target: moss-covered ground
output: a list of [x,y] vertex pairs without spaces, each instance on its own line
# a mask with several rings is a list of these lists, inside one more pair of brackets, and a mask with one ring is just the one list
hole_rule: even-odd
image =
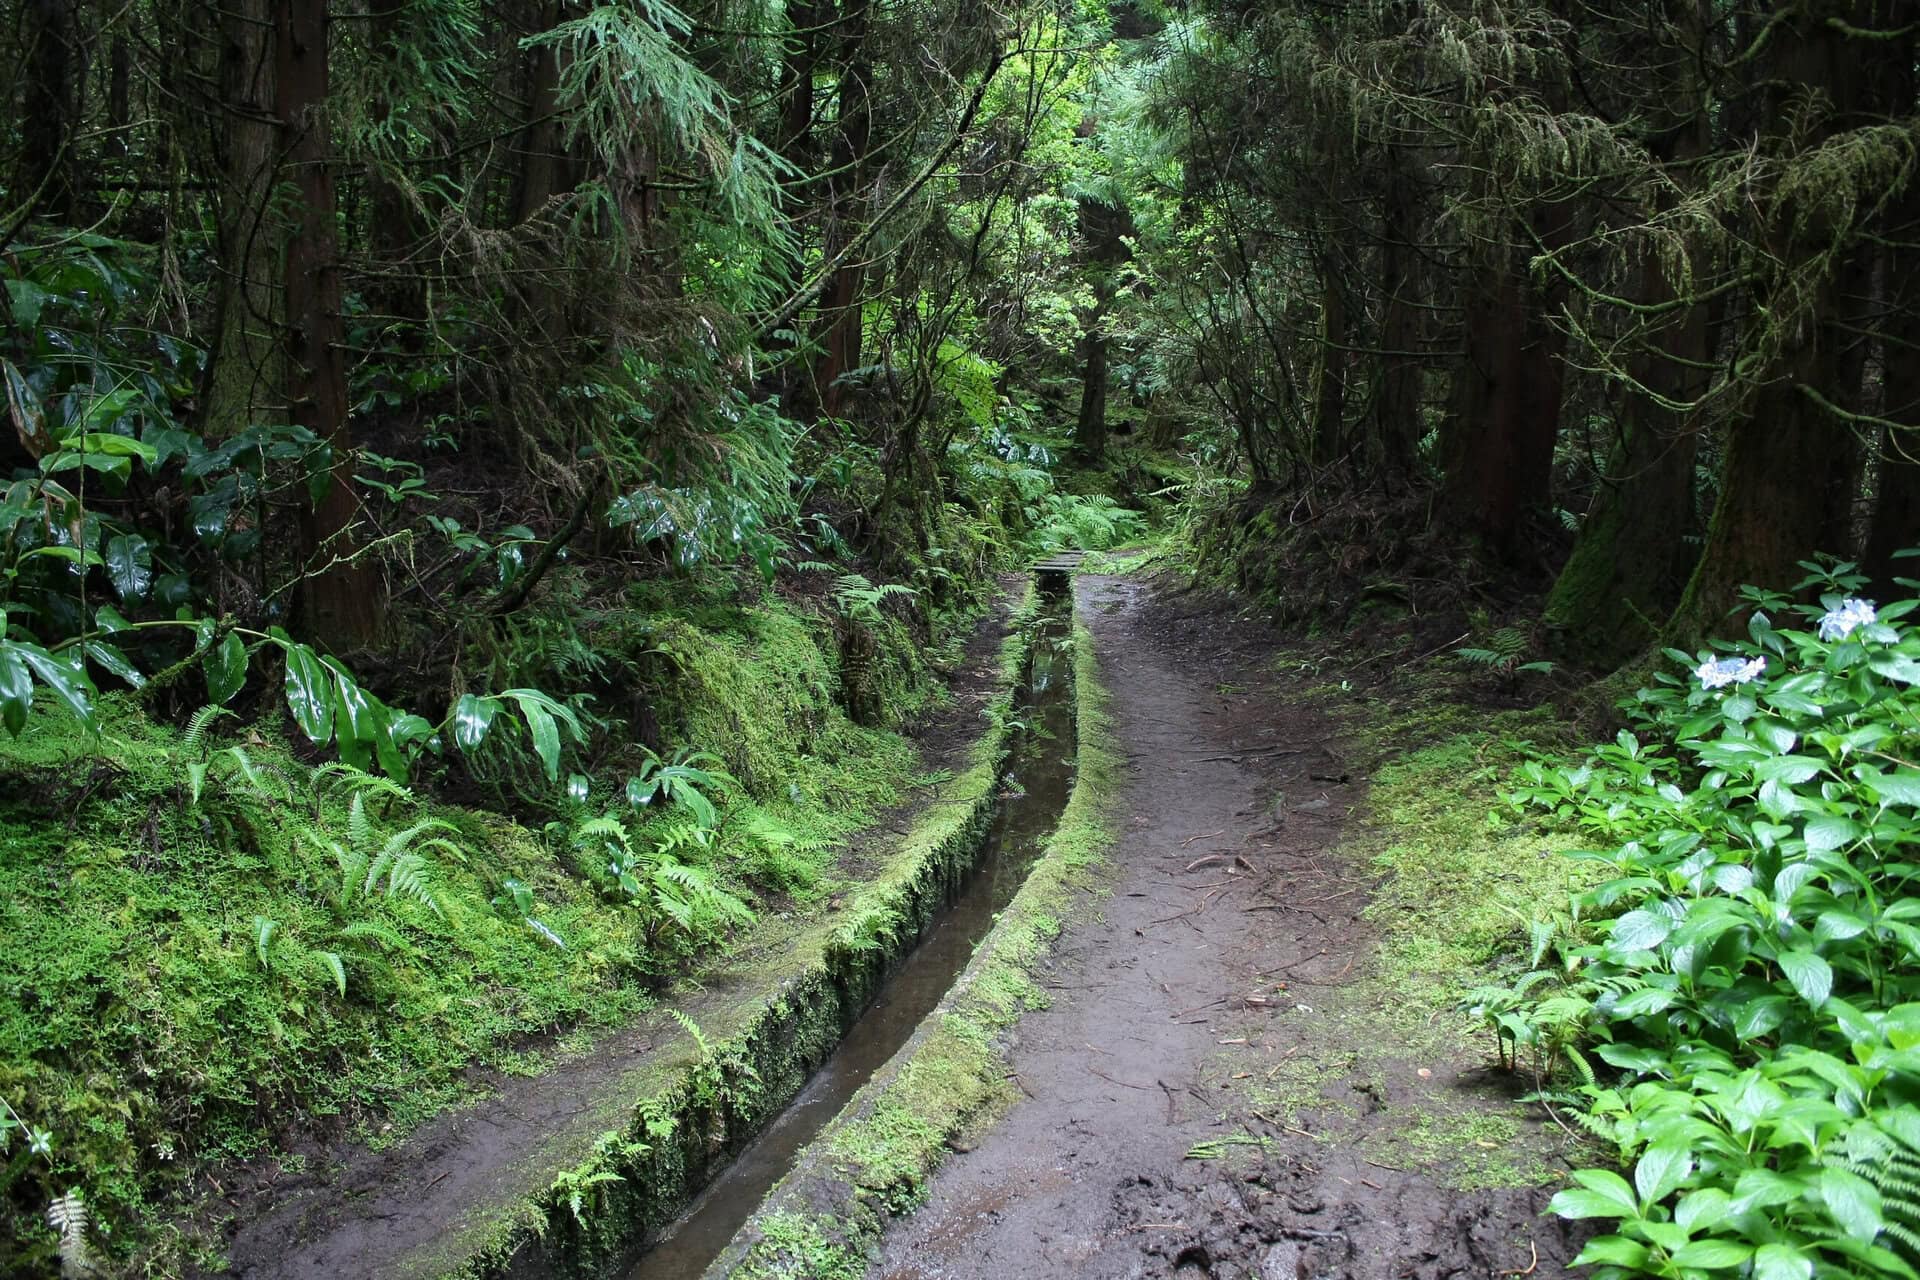
[[[96,1240],[116,1263],[158,1275],[217,1258],[218,1246],[180,1213],[228,1162],[272,1158],[297,1171],[315,1141],[342,1136],[387,1143],[474,1088],[474,1068],[532,1074],[649,1007],[660,983],[723,939],[723,928],[684,929],[632,908],[569,835],[581,818],[615,807],[620,779],[597,776],[585,805],[555,798],[540,825],[446,804],[349,770],[318,769],[270,723],[218,718],[197,734],[154,720],[131,698],[107,698],[96,738],[59,710],[39,704],[22,734],[0,740],[0,1096],[51,1145],[0,1186],[8,1234],[36,1251],[40,1205],[78,1188],[91,1206]],[[668,744],[715,752],[734,775],[714,840],[682,856],[761,911],[835,893],[832,845],[916,782],[917,753],[895,730],[858,725],[846,712],[836,624],[770,595],[743,606],[653,617],[644,639],[673,673],[659,684]],[[883,644],[889,703],[907,714],[928,703],[937,688],[903,630]],[[655,819],[627,816],[639,840]]]

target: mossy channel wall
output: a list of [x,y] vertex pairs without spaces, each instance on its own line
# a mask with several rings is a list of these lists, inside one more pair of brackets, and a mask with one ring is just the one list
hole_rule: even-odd
[[1002,650],[1002,683],[970,767],[947,784],[847,910],[822,929],[796,937],[791,963],[734,1032],[704,1044],[698,1060],[662,1088],[625,1101],[623,1125],[603,1131],[588,1158],[568,1168],[547,1188],[504,1210],[483,1211],[479,1220],[452,1225],[438,1244],[403,1269],[406,1276],[492,1278],[602,1277],[622,1274],[647,1236],[677,1215],[715,1174],[794,1098],[884,984],[893,965],[913,948],[973,869],[996,810],[997,780],[1016,740],[1006,711],[1030,659],[1041,604],[1031,591]]

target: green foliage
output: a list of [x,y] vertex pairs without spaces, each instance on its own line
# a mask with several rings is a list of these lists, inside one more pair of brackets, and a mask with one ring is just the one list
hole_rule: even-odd
[[[1570,921],[1592,931],[1563,950],[1564,963],[1521,981],[1499,1013],[1562,1034],[1575,1023],[1619,1081],[1586,1080],[1571,1092],[1588,1126],[1633,1163],[1633,1184],[1606,1170],[1583,1170],[1552,1206],[1565,1217],[1602,1219],[1609,1227],[1581,1255],[1604,1276],[1750,1272],[1756,1276],[1913,1276],[1911,1163],[1920,1128],[1920,904],[1907,851],[1920,836],[1920,768],[1911,763],[1920,733],[1920,633],[1902,624],[1920,600],[1874,609],[1844,594],[1859,586],[1844,565],[1808,580],[1829,590],[1818,607],[1794,607],[1758,594],[1747,641],[1711,653],[1670,655],[1693,670],[1686,679],[1665,675],[1628,704],[1634,725],[1577,765],[1538,759],[1522,768],[1511,797],[1516,810],[1544,810],[1604,845],[1576,856],[1602,868],[1604,879],[1570,900]],[[1774,622],[1798,613],[1819,624],[1805,629]]]
[[[620,1022],[647,1002],[635,977],[658,970],[634,913],[603,901],[535,838],[499,819],[427,806],[388,779],[336,765],[316,776],[258,727],[230,749],[148,721],[120,694],[96,702],[97,736],[60,706],[35,706],[23,734],[0,745],[0,1029],[0,1092],[25,1130],[0,1123],[1,1162],[46,1134],[51,1158],[21,1167],[3,1211],[40,1214],[50,1200],[78,1187],[96,1223],[95,1253],[138,1247],[203,1162],[264,1151],[292,1116],[338,1116],[349,1126],[391,1124],[397,1134],[458,1096],[473,1064],[522,1070],[513,1044],[562,1024],[588,1030]],[[19,1216],[0,1233],[30,1250],[57,1240]],[[196,803],[189,797],[189,767],[211,760],[211,776]],[[514,899],[516,884],[536,912],[488,909],[492,898]],[[28,1264],[12,1243],[0,1248],[0,1271]],[[527,922],[532,917],[575,944],[562,948]],[[97,769],[111,769],[111,786],[89,784]]]
[[1140,512],[1124,507],[1109,496],[1055,493],[1047,493],[1030,512],[1032,528],[1026,539],[1029,546],[1039,552],[1073,549],[1094,551],[1107,549],[1139,538],[1146,533],[1146,519]]
[[638,915],[641,931],[650,948],[665,958],[679,958],[719,941],[731,929],[749,924],[756,918],[744,902],[720,884],[710,869],[681,857],[705,849],[711,837],[710,829],[686,824],[632,831],[622,819],[608,815],[579,821],[568,837],[571,845],[593,871]]

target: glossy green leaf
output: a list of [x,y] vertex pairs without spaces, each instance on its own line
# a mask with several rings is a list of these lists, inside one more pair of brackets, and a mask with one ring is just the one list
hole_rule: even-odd
[[17,736],[25,726],[31,706],[33,688],[31,673],[12,645],[0,640],[0,721],[12,735]]
[[552,715],[538,703],[521,700],[520,709],[529,730],[533,745],[550,781],[557,781],[559,776],[560,742],[558,728]]
[[110,643],[95,640],[85,642],[84,649],[87,657],[103,669],[137,690],[146,684],[146,678],[120,649]]
[[457,701],[450,718],[455,744],[464,752],[469,752],[479,747],[488,735],[494,719],[503,706],[497,698],[463,694]]
[[1610,944],[1618,951],[1625,952],[1652,949],[1667,937],[1674,927],[1675,921],[1663,911],[1641,909],[1626,913],[1615,922],[1610,935]]
[[90,730],[97,728],[89,696],[93,691],[83,670],[76,669],[69,658],[56,656],[37,646],[21,644],[15,650],[39,680]]
[[1813,1271],[1813,1262],[1799,1250],[1783,1244],[1770,1243],[1761,1245],[1755,1252],[1753,1262],[1753,1280],[1809,1280]]
[[130,604],[145,599],[150,592],[154,577],[150,545],[145,538],[131,534],[121,534],[109,540],[105,549],[104,560],[110,585],[123,604]]
[[1743,1266],[1755,1253],[1752,1245],[1725,1239],[1692,1240],[1674,1253],[1673,1261],[1682,1267],[1721,1270]]
[[1661,1143],[1647,1149],[1637,1162],[1634,1173],[1634,1185],[1643,1207],[1648,1207],[1663,1200],[1680,1186],[1692,1172],[1694,1162],[1691,1151],[1677,1143]]
[[1778,958],[1781,969],[1797,993],[1813,1008],[1818,1009],[1824,1004],[1832,992],[1833,972],[1827,961],[1811,951],[1796,950],[1782,953]]
[[224,705],[231,701],[244,687],[248,669],[248,657],[244,640],[237,634],[230,631],[206,652],[202,661],[210,701],[218,705]]
[[304,644],[291,643],[286,646],[285,694],[288,707],[303,734],[314,744],[325,744],[333,735],[334,704],[332,674],[312,649]]

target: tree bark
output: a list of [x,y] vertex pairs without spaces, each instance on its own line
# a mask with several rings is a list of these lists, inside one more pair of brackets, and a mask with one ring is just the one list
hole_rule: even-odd
[[[1708,389],[1712,333],[1710,306],[1697,302],[1679,312],[1675,324],[1649,335],[1641,352],[1628,362],[1618,441],[1568,557],[1542,612],[1559,655],[1597,669],[1614,669],[1654,641],[1684,590],[1698,552],[1685,540],[1693,519],[1693,472],[1699,444],[1697,424],[1667,405],[1693,402]],[[1710,147],[1711,127],[1704,84],[1676,49],[1666,61],[1667,73],[1655,80],[1659,107],[1674,112],[1650,147],[1677,182]],[[1650,251],[1641,259],[1638,298],[1652,307],[1680,300],[1679,291]],[[1678,45],[1696,48],[1707,25],[1698,0],[1672,0],[1668,21],[1685,34]]]
[[[1798,563],[1821,550],[1844,551],[1845,509],[1835,511],[1836,494],[1850,500],[1854,464],[1851,429],[1814,396],[1840,406],[1859,403],[1861,362],[1857,336],[1848,333],[1849,295],[1860,275],[1859,228],[1835,227],[1824,217],[1773,201],[1756,232],[1775,266],[1772,281],[1790,304],[1792,291],[1811,290],[1798,331],[1784,338],[1758,381],[1748,412],[1729,428],[1723,484],[1699,564],[1666,630],[1669,642],[1686,648],[1727,629],[1744,584],[1783,590],[1803,575]],[[1829,4],[1781,0],[1781,28],[1774,37],[1774,141],[1807,149],[1831,138],[1865,105],[1873,45],[1889,43],[1851,39],[1827,17],[1864,19],[1849,0]],[[1826,102],[1831,108],[1804,139],[1785,135],[1796,102]],[[1799,278],[1838,237],[1857,241],[1842,249],[1836,266],[1811,284]]]
[[1543,302],[1529,286],[1517,256],[1491,264],[1470,286],[1465,310],[1467,356],[1457,373],[1452,408],[1443,443],[1444,460],[1443,504],[1453,524],[1479,534],[1493,555],[1513,561],[1523,547],[1526,517],[1549,502],[1552,461],[1562,400],[1564,338],[1547,321]]
[[20,132],[19,170],[12,201],[19,203],[38,195],[36,210],[53,221],[71,222],[75,211],[74,157],[71,153],[76,107],[74,91],[79,35],[75,0],[27,0],[20,15],[26,77]]
[[1108,396],[1108,339],[1105,329],[1107,297],[1099,298],[1082,340],[1084,357],[1081,401],[1073,437],[1074,451],[1086,463],[1097,463],[1104,457],[1107,441],[1106,408]]
[[[856,234],[872,126],[871,81],[874,67],[867,43],[871,14],[871,0],[848,0],[841,16],[843,51],[838,96],[838,128],[831,156],[831,202],[822,256],[829,260]],[[840,416],[845,390],[839,379],[861,363],[863,338],[862,287],[864,268],[858,260],[849,260],[835,270],[821,300],[824,318],[818,339],[824,349],[815,366],[814,381],[823,414],[830,417]]]
[[210,436],[225,438],[260,422],[289,422],[285,404],[281,338],[283,315],[277,243],[270,207],[277,167],[274,4],[269,0],[230,0],[221,17],[221,75],[224,124],[219,207],[219,299],[216,337],[205,374],[201,427]]
[[369,647],[379,640],[386,596],[379,568],[364,555],[357,533],[359,505],[353,489],[339,262],[335,226],[336,209],[326,109],[329,84],[327,0],[282,0],[275,18],[275,100],[295,208],[285,261],[285,354],[292,419],[330,444],[333,461],[330,485],[303,514],[300,533],[308,570],[300,585],[299,603],[304,630],[322,644],[337,651]]

